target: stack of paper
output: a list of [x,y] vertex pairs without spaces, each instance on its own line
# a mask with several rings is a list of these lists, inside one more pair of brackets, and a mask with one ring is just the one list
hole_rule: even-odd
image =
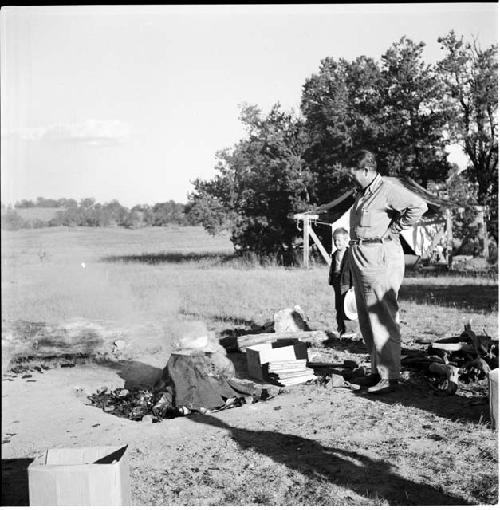
[[307,360],[303,359],[299,359],[297,360],[293,360],[273,361],[268,363],[268,375],[270,380],[283,386],[289,386],[302,383],[307,381],[316,379],[313,369],[306,367]]

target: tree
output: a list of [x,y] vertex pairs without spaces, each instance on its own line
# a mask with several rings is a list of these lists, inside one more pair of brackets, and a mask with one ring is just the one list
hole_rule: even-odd
[[70,199],[62,198],[58,200],[57,201],[57,206],[59,207],[63,207],[68,208],[77,207],[77,201],[74,199]]
[[149,225],[150,227],[153,223],[153,214],[151,206],[147,204],[142,204],[134,207],[133,209],[136,209],[143,214],[143,221],[144,225]]
[[2,229],[11,230],[16,230],[24,228],[27,228],[27,223],[17,211],[13,208],[7,207],[5,211],[2,212],[1,225]]
[[443,136],[446,120],[442,105],[443,87],[433,66],[424,63],[422,53],[425,46],[424,42],[416,43],[403,36],[398,42],[392,44],[381,58],[380,102],[381,110],[374,113],[374,119],[379,125],[377,141],[378,151],[377,158],[381,173],[408,176],[426,187],[428,180],[445,181],[451,167],[447,161],[446,142]]
[[358,147],[374,148],[376,137],[375,127],[372,121],[373,111],[377,109],[380,72],[376,63],[371,59],[361,57],[352,64],[343,59],[337,61],[328,57],[321,61],[319,72],[307,79],[303,87],[301,110],[305,120],[305,131],[307,135],[307,146],[304,153],[304,159],[312,174],[312,181],[310,201],[314,203],[325,203],[352,186],[352,182],[345,170],[349,157]]
[[109,202],[110,203],[105,203],[102,207],[102,216],[106,225],[123,225],[128,215],[128,209],[120,204],[118,200],[114,199]]
[[452,29],[446,36],[437,39],[445,53],[445,57],[437,64],[447,93],[444,97],[446,103],[447,125],[450,141],[460,143],[471,162],[467,170],[470,179],[478,184],[478,204],[489,206],[491,217],[489,232],[498,240],[498,90],[497,45],[492,45],[484,50],[475,42],[464,42],[463,36],[459,38]]
[[89,208],[93,206],[96,202],[97,201],[93,198],[85,198],[80,200],[80,207],[85,208]]
[[35,203],[31,200],[28,200],[24,199],[19,202],[16,202],[15,205],[16,208],[30,208],[35,207]]
[[152,224],[155,226],[162,226],[171,224],[186,225],[186,219],[184,210],[186,205],[170,200],[167,202],[155,204],[152,209]]
[[314,176],[313,198],[323,204],[352,186],[352,182],[345,173],[351,154],[362,148],[374,151],[377,155],[379,169],[383,174],[408,175],[425,186],[428,179],[442,180],[446,178],[449,168],[445,146],[442,136],[445,120],[439,100],[443,95],[433,67],[424,64],[422,57],[423,43],[416,44],[404,36],[389,48],[379,62],[364,56],[359,57],[351,62],[341,59],[326,58],[322,60],[319,71],[306,80],[303,90],[301,108],[310,142],[304,156]]
[[47,199],[43,197],[37,197],[36,204],[37,207],[51,207],[49,208],[58,207],[59,205],[58,200],[54,199]]
[[[214,231],[223,225],[231,224],[231,239],[237,253],[252,252],[262,256],[273,254],[282,249],[290,249],[297,232],[295,222],[289,218],[291,214],[305,209],[308,203],[310,175],[302,159],[305,141],[301,122],[290,113],[284,112],[277,103],[265,118],[256,106],[242,104],[240,118],[247,131],[247,137],[236,144],[232,150],[225,150],[218,153],[217,174],[214,179],[207,181],[194,181],[195,191],[190,198],[190,210],[197,212]],[[212,208],[212,215],[208,214],[207,208]]]
[[123,224],[124,227],[134,229],[144,226],[144,214],[142,210],[135,206],[130,211],[126,218],[124,219]]
[[202,190],[202,186],[200,180],[195,180],[193,184],[199,190],[190,194],[188,204],[186,205],[185,212],[188,224],[195,225],[202,225],[208,233],[215,235],[231,229],[231,215],[227,208],[223,205],[219,199]]

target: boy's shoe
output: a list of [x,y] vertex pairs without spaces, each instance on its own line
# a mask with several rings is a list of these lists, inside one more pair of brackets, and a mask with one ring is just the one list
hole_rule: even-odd
[[378,383],[373,386],[369,387],[367,391],[372,394],[382,394],[392,392],[396,390],[399,384],[399,379],[381,379]]
[[380,376],[377,372],[373,374],[366,375],[364,376],[356,377],[349,381],[351,384],[368,387],[376,385],[381,379],[380,380]]

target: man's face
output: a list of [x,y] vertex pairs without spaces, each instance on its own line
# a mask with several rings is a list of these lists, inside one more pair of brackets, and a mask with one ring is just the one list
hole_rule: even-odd
[[350,169],[350,175],[356,180],[359,185],[363,188],[367,187],[372,181],[376,174],[374,170],[367,168],[361,168],[355,167]]

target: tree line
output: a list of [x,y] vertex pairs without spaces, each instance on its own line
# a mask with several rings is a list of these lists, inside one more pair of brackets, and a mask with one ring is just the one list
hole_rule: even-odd
[[[115,200],[102,204],[91,198],[84,198],[78,202],[73,199],[46,199],[40,196],[36,201],[24,200],[17,202],[14,207],[6,207],[2,205],[2,228],[8,229],[37,228],[59,226],[84,226],[95,227],[118,226],[130,228],[139,228],[147,226],[186,225],[198,225],[198,221],[190,215],[186,205],[172,200],[151,206],[147,204],[137,205],[129,209]],[[39,217],[25,218],[18,210],[23,209],[30,209],[35,207],[58,208],[52,218],[45,220]]]
[[[298,231],[291,215],[331,201],[354,185],[347,171],[351,155],[359,149],[372,150],[377,156],[378,168],[382,174],[409,177],[426,188],[431,182],[444,183],[453,181],[456,170],[447,160],[447,145],[458,143],[470,159],[470,164],[460,176],[467,186],[450,185],[450,198],[459,198],[465,207],[473,203],[489,207],[488,231],[498,241],[498,165],[497,116],[498,98],[497,45],[482,50],[476,41],[467,42],[452,31],[439,39],[443,58],[434,64],[426,64],[423,58],[424,42],[416,43],[405,37],[392,44],[379,60],[362,56],[351,61],[327,57],[322,60],[316,73],[306,79],[303,85],[299,113],[285,111],[278,102],[265,115],[257,105],[241,105],[240,119],[246,129],[246,137],[232,147],[217,152],[216,177],[206,180],[196,179],[188,204],[189,211],[211,234],[228,228],[236,251],[268,255],[292,248]],[[463,202],[464,189],[470,190]]]

